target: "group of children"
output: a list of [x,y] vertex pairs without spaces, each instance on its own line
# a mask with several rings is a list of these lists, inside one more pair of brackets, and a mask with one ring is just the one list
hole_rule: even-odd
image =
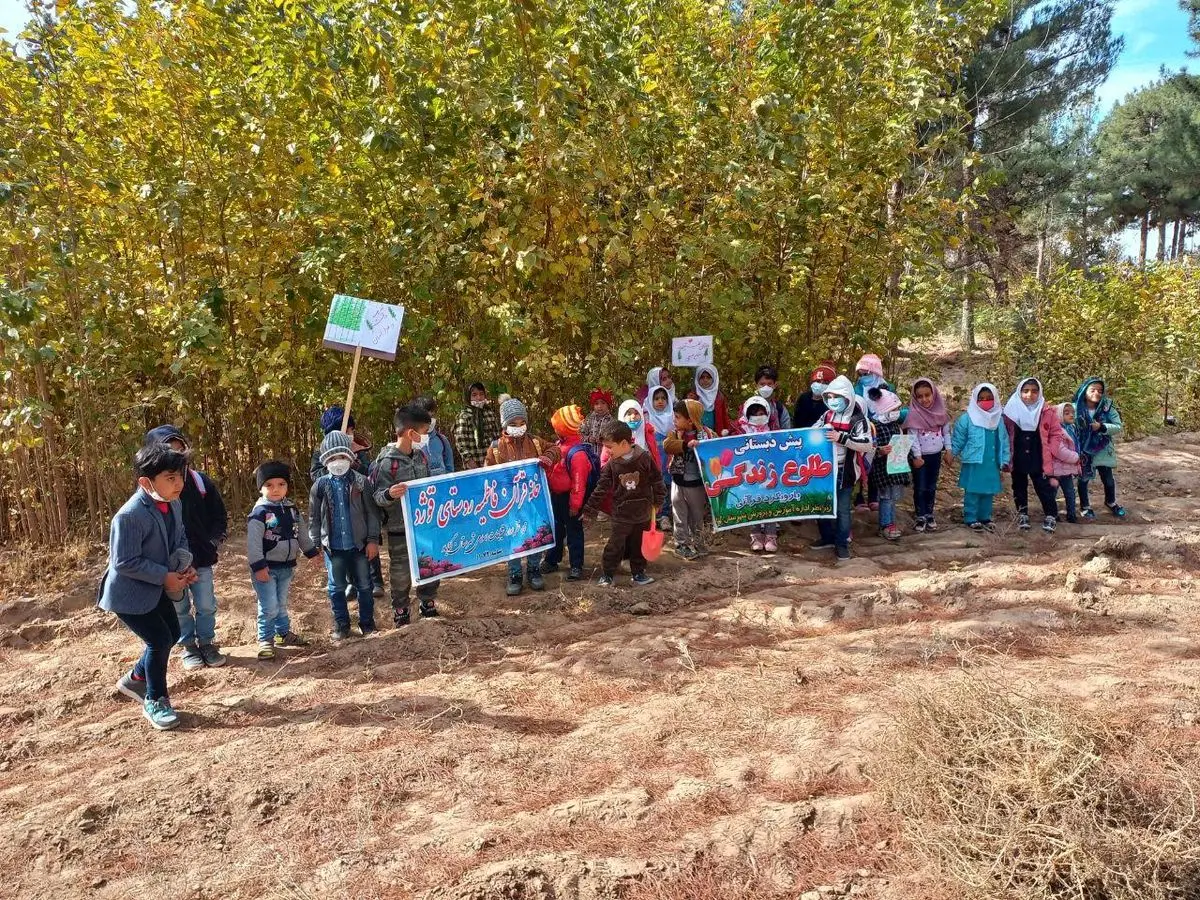
[[[927,377],[915,380],[907,407],[885,378],[879,357],[868,354],[857,362],[855,383],[827,363],[817,366],[791,411],[776,394],[779,374],[769,365],[756,371],[756,391],[732,415],[714,366],[699,367],[692,392],[679,400],[670,370],[654,367],[638,395],[619,404],[603,388],[591,392],[588,412],[570,403],[549,417],[554,439],[532,435],[526,405],[504,394],[493,404],[483,383],[470,384],[450,438],[436,425],[437,400],[424,396],[394,411],[393,437],[374,458],[341,408],[331,406],[320,419],[324,437],[312,457],[308,519],[290,498],[294,471],[285,461],[267,460],[254,472],[260,496],[247,516],[247,560],[257,601],[258,656],[270,660],[278,649],[307,643],[291,628],[287,597],[299,558],[323,559],[335,640],[351,636],[349,599],[355,599],[360,634],[376,632],[375,599],[383,595],[380,547],[386,534],[393,624],[409,625],[413,588],[401,504],[410,483],[461,466],[466,470],[534,459],[546,470],[555,522],[555,546],[547,552],[508,561],[507,595],[546,588],[545,577],[567,561],[569,582],[584,578],[584,519],[601,515],[611,522],[598,585],[611,586],[624,559],[636,586],[652,583],[642,551],[644,532],[655,524],[674,533],[675,552],[686,561],[705,555],[708,500],[695,448],[698,442],[731,435],[821,426],[835,446],[838,468],[836,518],[818,520],[819,538],[810,549],[833,549],[838,560],[849,559],[855,488],[861,491],[858,507],[877,510],[881,535],[898,540],[897,505],[912,488],[916,532],[938,531],[934,504],[942,463],[959,460],[965,525],[977,531],[993,530],[992,507],[1004,472],[1011,472],[1018,528],[1029,529],[1028,486],[1032,484],[1043,511],[1043,529],[1052,533],[1058,520],[1057,493],[1064,493],[1068,521],[1094,518],[1087,486],[1098,475],[1108,509],[1119,518],[1126,514],[1116,500],[1114,438],[1122,422],[1100,378],[1083,382],[1073,402],[1047,405],[1038,379],[1024,378],[1001,409],[994,384],[976,385],[966,411],[953,423],[937,384]],[[113,519],[109,563],[99,595],[99,606],[116,614],[146,645],[141,657],[116,690],[139,701],[153,728],[169,729],[179,724],[165,684],[171,646],[182,645],[184,667],[219,666],[226,661],[216,644],[212,568],[227,531],[226,510],[213,480],[191,467],[188,440],[172,425],[150,430],[133,463],[139,488]],[[778,525],[750,527],[751,551],[777,552]],[[436,583],[417,587],[419,616],[438,616]],[[907,452],[907,465],[887,465],[888,455]]]

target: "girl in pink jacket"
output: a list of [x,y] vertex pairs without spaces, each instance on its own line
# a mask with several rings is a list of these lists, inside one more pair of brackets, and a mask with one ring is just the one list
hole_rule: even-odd
[[1056,495],[1060,488],[1066,501],[1068,523],[1077,523],[1076,490],[1076,479],[1081,473],[1080,455],[1077,447],[1074,428],[1075,412],[1073,404],[1067,401],[1053,407],[1061,425],[1061,430],[1048,431],[1047,438],[1043,443],[1043,466]]

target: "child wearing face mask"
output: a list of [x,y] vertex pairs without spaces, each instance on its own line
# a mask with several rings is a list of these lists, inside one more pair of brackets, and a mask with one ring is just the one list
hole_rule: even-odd
[[1018,528],[1023,531],[1029,530],[1030,524],[1028,513],[1028,482],[1032,483],[1043,510],[1043,530],[1048,533],[1055,532],[1057,520],[1056,491],[1050,487],[1045,471],[1045,448],[1060,441],[1061,424],[1055,411],[1045,404],[1041,383],[1035,378],[1024,378],[1004,406],[1004,420],[1012,450],[1011,469],[1014,501],[1016,506]]
[[[415,403],[411,406],[398,408],[394,413],[393,424],[396,439],[382,450],[373,467],[371,485],[375,503],[386,516],[386,527],[389,555],[389,580],[394,625],[398,628],[410,624],[410,594],[412,587],[409,553],[405,533],[402,499],[407,492],[409,482],[430,477],[431,469],[428,455],[431,444],[431,417],[422,406]],[[419,613],[422,618],[437,617],[436,599],[438,582],[417,587],[416,592],[419,603]]]
[[1044,470],[1049,480],[1050,487],[1055,491],[1055,501],[1057,506],[1057,492],[1061,488],[1066,505],[1068,523],[1077,523],[1077,515],[1075,481],[1081,472],[1080,458],[1074,426],[1075,418],[1075,410],[1071,402],[1057,404],[1054,408],[1062,427],[1059,435],[1043,447],[1044,463]]
[[413,405],[424,409],[430,417],[429,439],[425,454],[429,464],[430,476],[436,476],[455,472],[454,453],[449,438],[439,430],[437,416],[438,402],[434,397],[427,395],[416,398]]
[[643,409],[643,415],[648,425],[653,431],[654,445],[657,449],[655,456],[662,474],[665,490],[665,498],[659,512],[659,530],[670,531],[673,526],[672,517],[672,477],[669,467],[669,456],[665,448],[665,441],[675,426],[672,397],[665,387],[659,386],[649,391],[648,398]]
[[[746,400],[742,408],[742,418],[735,424],[741,434],[747,435],[767,433],[777,429],[773,427],[774,418],[769,401],[758,394]],[[776,553],[778,549],[778,523],[756,524],[751,528],[750,547],[752,552]]]
[[934,509],[941,466],[944,460],[948,460],[951,436],[950,431],[950,418],[940,391],[930,378],[919,378],[912,384],[911,401],[904,429],[914,436],[917,450],[922,457],[923,465],[914,469],[915,531],[938,531]]
[[733,433],[733,425],[730,418],[727,400],[719,388],[719,375],[717,369],[709,364],[697,367],[694,390],[689,393],[688,399],[695,400],[701,404],[702,411],[702,424],[713,431],[718,437],[724,437]]
[[779,393],[778,372],[774,366],[764,365],[756,369],[755,378],[758,396],[768,402],[772,421],[770,426],[775,430],[787,430],[793,427],[791,416]]
[[[864,354],[856,364],[856,378],[854,389],[857,395],[865,399],[869,390],[876,387],[894,392],[896,388],[884,379],[882,361],[877,354]],[[874,484],[867,484],[865,497],[861,484],[856,506],[861,510],[869,509],[873,511],[878,509],[879,505]]]
[[830,383],[824,393],[823,399],[827,409],[821,421],[824,426],[827,439],[834,443],[838,471],[836,509],[836,519],[818,519],[820,538],[810,546],[812,550],[834,549],[839,564],[850,560],[851,516],[851,499],[855,484],[864,482],[867,476],[865,455],[873,449],[870,425],[855,398],[854,387],[847,377],[839,376]]
[[333,638],[343,640],[351,635],[346,591],[352,586],[358,597],[359,626],[364,637],[377,630],[374,618],[374,604],[369,562],[377,557],[380,538],[380,519],[367,476],[352,469],[354,455],[350,436],[340,431],[333,431],[325,436],[320,448],[319,460],[327,472],[314,482],[310,494],[310,536],[314,544],[323,547],[329,575],[328,591],[334,623]]
[[[901,402],[896,393],[873,386],[868,392],[868,409],[875,426],[876,459],[869,473],[869,480],[878,498],[880,534],[889,541],[897,541],[902,534],[895,522],[896,505],[911,483],[911,475],[907,472],[889,472],[887,463],[892,451],[891,440],[902,432],[899,421]],[[909,451],[909,468],[914,471],[923,467],[924,461],[913,444]]]
[[995,532],[992,516],[994,497],[1001,489],[1001,471],[1010,462],[1010,447],[1006,429],[1001,427],[1002,410],[997,406],[995,386],[984,382],[974,388],[967,412],[961,415],[955,423],[951,444],[951,455],[961,460],[959,483],[964,491],[964,524],[975,531]]
[[[561,453],[555,444],[528,434],[528,410],[522,402],[510,397],[500,404],[500,416],[503,433],[487,450],[486,466],[500,465],[522,460],[539,460],[544,469],[551,471],[561,458]],[[542,554],[534,554],[509,561],[506,593],[509,597],[520,595],[527,580],[532,590],[539,591],[544,590],[545,584],[541,568]],[[525,564],[525,574],[521,573],[523,560]]]
[[826,361],[817,366],[811,373],[809,390],[802,393],[798,399],[791,417],[792,428],[807,428],[816,426],[825,415],[827,408],[823,400],[823,395],[826,388],[837,376],[835,368],[832,363]]
[[1103,486],[1105,505],[1116,518],[1124,518],[1127,511],[1117,502],[1115,479],[1113,473],[1117,460],[1113,438],[1123,430],[1121,416],[1108,395],[1103,380],[1091,377],[1081,385],[1076,394],[1075,403],[1076,429],[1081,457],[1081,474],[1079,480],[1079,498],[1084,519],[1091,521],[1095,518],[1088,496],[1088,484],[1098,474]]

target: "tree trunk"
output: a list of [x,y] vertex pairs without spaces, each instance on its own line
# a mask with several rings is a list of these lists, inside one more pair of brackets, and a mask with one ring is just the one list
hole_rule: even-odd
[[974,309],[973,297],[969,284],[970,280],[968,274],[964,272],[962,278],[962,296],[960,334],[960,338],[963,349],[968,352],[974,350],[976,346],[975,342],[974,321],[973,313]]
[[1050,211],[1050,205],[1048,201],[1044,208],[1043,222],[1039,234],[1037,248],[1036,279],[1039,284],[1046,284],[1047,268],[1046,253]]
[[1140,245],[1138,262],[1140,267],[1144,268],[1146,262],[1149,227],[1149,212],[1144,213],[1140,223]]
[[1165,218],[1160,218],[1158,225],[1158,241],[1156,257],[1157,261],[1162,262],[1166,260],[1166,248],[1167,226]]
[[1177,259],[1179,254],[1180,222],[1177,218],[1174,222],[1169,256],[1168,258],[1172,260]]

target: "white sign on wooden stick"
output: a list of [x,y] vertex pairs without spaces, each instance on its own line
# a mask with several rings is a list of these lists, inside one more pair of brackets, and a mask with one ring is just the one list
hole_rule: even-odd
[[713,363],[713,336],[690,336],[673,338],[672,347],[672,365],[679,367],[688,367],[692,368]]
[[339,294],[334,296],[327,321],[323,342],[324,346],[346,352],[355,353],[359,347],[364,355],[391,361],[395,359],[405,310],[403,306],[396,306]]

